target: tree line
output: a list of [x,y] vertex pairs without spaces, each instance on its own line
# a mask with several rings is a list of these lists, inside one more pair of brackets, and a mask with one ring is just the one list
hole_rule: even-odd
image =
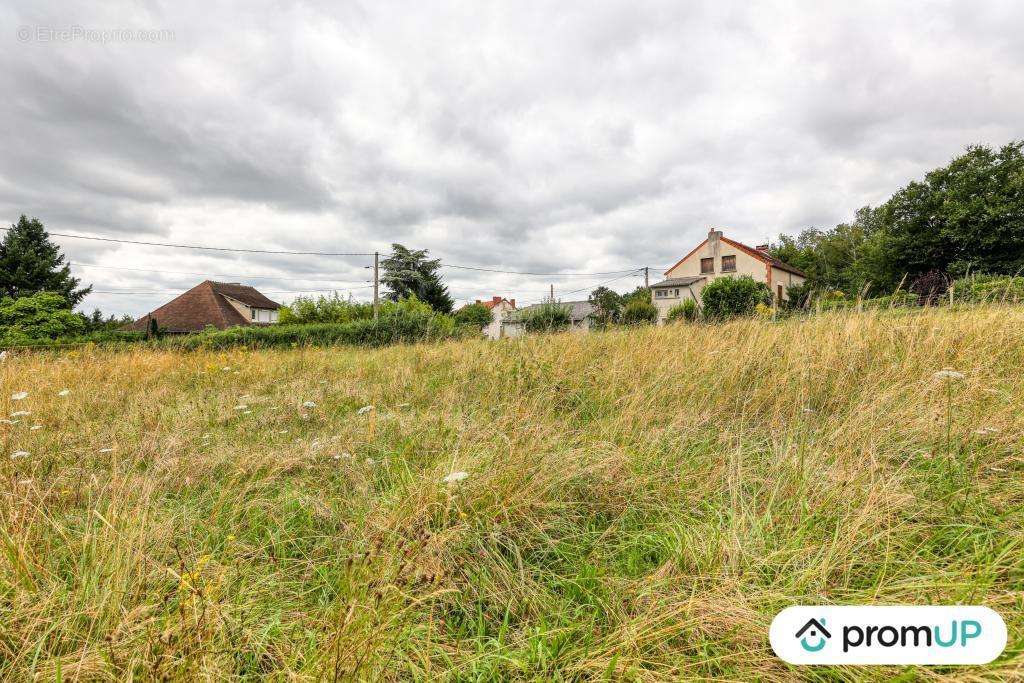
[[935,289],[970,274],[1015,275],[1024,270],[1024,142],[1014,141],[997,150],[986,146],[972,146],[948,164],[901,188],[880,206],[859,208],[852,220],[827,229],[809,228],[796,235],[783,235],[771,248],[771,255],[804,271],[809,276],[805,290],[838,291],[854,296],[866,293],[888,294],[900,289]]

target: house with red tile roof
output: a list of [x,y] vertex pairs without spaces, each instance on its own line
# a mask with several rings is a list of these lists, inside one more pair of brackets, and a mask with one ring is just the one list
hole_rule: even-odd
[[492,319],[491,323],[483,328],[483,334],[490,339],[498,339],[504,336],[503,331],[503,319],[510,313],[516,310],[516,299],[509,299],[499,296],[494,296],[488,301],[477,299],[474,304],[480,304],[492,311]]
[[206,280],[169,302],[136,320],[124,329],[147,331],[154,319],[159,329],[169,333],[184,333],[200,331],[209,326],[221,329],[235,326],[272,324],[278,322],[279,303],[271,300],[254,288],[240,283],[225,283]]
[[690,297],[700,305],[700,292],[705,284],[718,277],[736,277],[747,275],[767,285],[777,303],[788,300],[787,289],[791,285],[803,283],[807,278],[802,271],[773,257],[768,252],[769,244],[752,247],[726,237],[722,231],[713,229],[708,232],[708,237],[665,272],[666,279],[651,285],[652,300],[659,312],[659,323],[667,318],[668,311]]

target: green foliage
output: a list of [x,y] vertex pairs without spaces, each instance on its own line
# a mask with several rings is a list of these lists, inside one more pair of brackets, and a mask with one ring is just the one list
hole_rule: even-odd
[[0,296],[15,297],[29,296],[38,292],[55,292],[63,298],[65,308],[73,308],[91,290],[91,286],[78,289],[79,279],[72,277],[58,246],[50,241],[42,223],[37,218],[29,219],[23,214],[18,223],[11,226],[0,243]]
[[375,347],[393,344],[441,340],[459,336],[453,317],[421,310],[427,304],[415,302],[404,307],[399,303],[376,319],[360,319],[345,323],[325,323],[255,326],[245,326],[168,338],[162,342],[169,347],[183,349],[218,349],[242,346],[257,348],[315,345],[354,345]]
[[718,320],[753,314],[758,303],[768,306],[772,303],[771,293],[764,283],[755,281],[749,276],[745,275],[737,278],[720,277],[713,280],[702,289],[702,306],[705,317]]
[[475,303],[463,307],[454,316],[456,323],[479,330],[493,322],[494,314],[492,310],[481,303]]
[[953,297],[954,302],[975,303],[998,302],[1008,302],[1019,303],[1024,302],[1024,277],[1018,276],[1006,276],[977,275],[957,280],[952,283]]
[[554,332],[564,330],[571,324],[571,308],[553,301],[521,310],[516,317],[522,324],[527,332]]
[[642,299],[633,297],[623,306],[620,319],[621,323],[625,325],[635,325],[652,324],[657,321],[658,314],[657,307],[648,299]]
[[622,307],[633,301],[638,301],[651,302],[652,299],[650,287],[639,286],[631,292],[621,295],[621,299]]
[[782,307],[787,310],[795,310],[805,308],[813,298],[814,290],[813,286],[809,280],[802,283],[789,285],[786,289],[786,297],[782,303]]
[[667,322],[695,321],[699,312],[696,302],[692,299],[686,299],[680,303],[674,306],[667,312]]
[[910,279],[934,269],[960,277],[970,271],[998,274],[1015,274],[1024,268],[1024,175],[1024,142],[1011,142],[997,151],[985,146],[973,146],[946,166],[928,173],[923,182],[913,182],[898,192],[882,207],[885,227],[884,251],[887,282],[895,286],[906,274]]
[[90,316],[81,315],[86,325],[86,331],[91,332],[116,331],[133,321],[132,317],[126,314],[117,319],[113,314],[105,318],[99,308],[95,308]]
[[597,326],[602,329],[618,322],[623,304],[623,296],[605,286],[600,286],[591,292],[588,299],[589,303],[594,307],[594,317]]
[[54,292],[40,292],[30,296],[0,299],[0,342],[10,345],[18,345],[37,340],[52,340],[82,333],[87,329],[83,317],[70,311],[66,298]]
[[292,324],[327,323],[347,323],[356,320],[368,319],[373,317],[373,308],[372,303],[357,302],[341,298],[336,292],[329,296],[309,297],[298,297],[293,301],[279,310],[279,324],[285,325]]
[[858,211],[853,222],[825,230],[811,228],[800,233],[798,237],[784,236],[771,249],[772,255],[806,272],[814,289],[839,289],[856,298],[870,282],[872,292],[891,293],[903,282],[911,282],[932,270],[960,277],[971,271],[1013,276],[1024,269],[1024,148],[1024,142],[1013,142],[997,150],[975,145],[943,167],[929,172],[922,181],[911,182],[878,208],[864,207]]
[[[859,300],[861,308],[867,310],[877,310],[893,308],[910,308],[919,306],[919,297],[914,293],[901,290],[891,294]],[[834,291],[816,299],[812,305],[815,309],[825,311],[829,310],[850,309],[856,308],[858,301],[856,297],[847,297],[841,292]]]
[[395,302],[413,296],[427,303],[436,311],[447,314],[452,311],[454,303],[437,271],[440,267],[440,259],[427,259],[428,250],[411,250],[398,243],[392,245],[392,254],[381,262],[383,273],[380,280],[389,289],[384,297]]

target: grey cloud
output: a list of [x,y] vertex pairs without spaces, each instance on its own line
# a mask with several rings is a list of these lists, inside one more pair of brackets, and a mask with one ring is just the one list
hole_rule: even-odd
[[[55,232],[83,231],[135,239],[323,251],[385,251],[392,241],[429,249],[445,261],[517,270],[605,271],[647,264],[658,269],[674,262],[713,225],[751,243],[785,231],[848,220],[859,206],[879,203],[897,188],[974,143],[1001,144],[1020,135],[1019,113],[1024,103],[1024,9],[1012,1],[979,5],[866,3],[793,7],[790,3],[649,2],[520,3],[200,3],[103,5],[19,1],[0,9],[0,25],[171,29],[174,39],[157,43],[20,42],[13,29],[0,37],[0,210],[8,223],[24,212],[38,216]],[[365,257],[334,259],[180,251],[62,240],[72,261],[157,269],[312,279],[253,281],[268,289],[321,289],[320,276],[359,283],[367,276]],[[499,294],[530,300],[554,282],[557,294],[608,278],[548,278],[447,270],[446,276],[459,300]],[[185,275],[83,269],[98,290],[184,288],[198,279]],[[157,294],[93,295],[85,304],[141,314],[167,297]],[[621,288],[636,286],[636,277],[614,283]]]

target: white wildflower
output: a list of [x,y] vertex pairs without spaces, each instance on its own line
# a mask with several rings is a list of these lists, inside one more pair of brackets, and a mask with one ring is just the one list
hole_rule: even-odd
[[18,481],[19,485],[27,486],[32,484],[33,479],[24,479]]
[[239,411],[243,411],[248,409],[248,406],[245,404],[239,404],[234,407],[234,410]]
[[4,351],[0,351],[0,362],[2,362],[6,360],[8,353],[5,349]]
[[469,477],[469,473],[464,471],[456,471],[458,472],[453,472],[443,478],[443,482],[448,484],[457,483],[462,481]]
[[112,447],[108,447],[106,448],[102,448],[98,450],[98,453],[109,453],[114,451],[115,449]]
[[25,458],[31,455],[28,451],[21,450],[17,450],[10,455],[11,459],[16,459]]
[[58,392],[58,396],[64,397],[69,395],[71,393],[69,389],[65,388]]
[[356,413],[358,415],[362,415],[368,413],[375,408],[371,405],[365,405],[357,410]]
[[401,409],[412,407],[410,403],[401,403],[396,405],[396,408]]
[[43,429],[43,425],[38,425],[38,424],[30,427],[30,431],[37,431]]
[[961,380],[965,378],[965,374],[949,368],[945,368],[934,373],[933,376],[937,379],[957,380]]
[[27,416],[31,414],[31,412],[22,410],[23,411],[16,411],[11,413],[11,417],[18,417]]
[[307,408],[315,408],[317,404],[315,402],[311,401],[305,401],[302,405],[302,407]]
[[242,411],[241,415],[242,414],[245,415],[253,413],[252,412],[252,411],[247,409],[247,410]]
[[16,392],[11,394],[11,400],[23,400],[27,398],[29,394],[27,391]]
[[1002,468],[991,466],[993,467],[989,467],[990,470],[996,472],[1004,473],[1008,470],[1006,470]]
[[19,423],[19,420],[14,420],[3,418],[1,419],[0,420],[0,424],[14,425]]
[[229,366],[225,366],[221,368],[222,372],[229,372],[233,369]]
[[341,455],[339,454],[334,454],[333,456],[332,454],[332,459],[336,460],[340,460],[341,459]]
[[375,460],[372,458],[367,457],[369,458],[364,459],[366,464],[371,466],[375,464]]
[[807,407],[802,408],[802,412],[812,414],[817,412],[815,409]]
[[279,431],[279,434],[283,435],[288,433],[288,431],[287,429],[283,429]]

